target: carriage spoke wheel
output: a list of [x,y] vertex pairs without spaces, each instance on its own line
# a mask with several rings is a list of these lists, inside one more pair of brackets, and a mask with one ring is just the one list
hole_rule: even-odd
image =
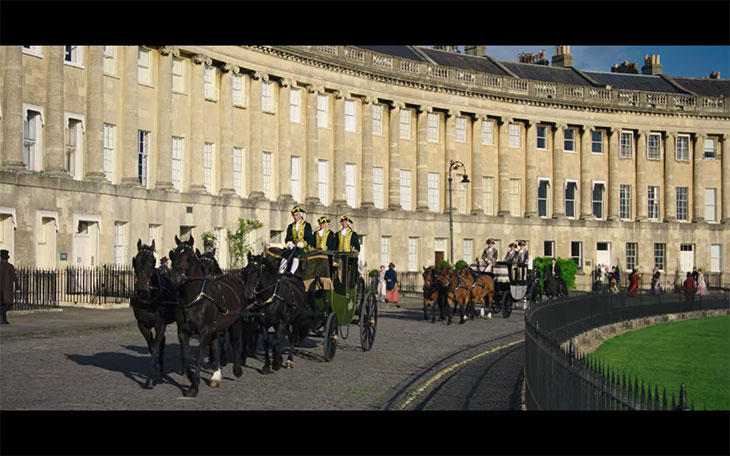
[[510,293],[506,293],[503,295],[502,306],[502,314],[503,318],[508,318],[511,314],[513,305]]
[[325,326],[324,343],[324,356],[326,361],[330,363],[335,356],[337,346],[338,330],[338,324],[336,314],[333,312],[328,315]]
[[369,351],[372,347],[374,342],[377,326],[377,300],[374,293],[369,293],[362,306],[359,325],[360,327],[360,336],[361,346],[364,351]]

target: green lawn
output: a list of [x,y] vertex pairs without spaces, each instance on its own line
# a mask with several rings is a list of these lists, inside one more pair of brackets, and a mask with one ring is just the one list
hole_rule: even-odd
[[708,410],[730,410],[730,315],[664,323],[629,332],[606,341],[591,356],[606,362],[611,366],[631,374],[631,379],[635,373],[639,381],[650,382],[652,386],[658,384],[661,395],[663,386],[667,388],[668,401],[671,407],[671,391],[675,391],[677,399],[681,382],[685,384],[689,403],[694,402],[695,409],[703,410],[706,399]]

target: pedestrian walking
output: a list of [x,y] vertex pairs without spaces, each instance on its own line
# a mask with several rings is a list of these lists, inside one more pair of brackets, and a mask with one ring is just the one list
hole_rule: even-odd
[[699,287],[698,286],[699,280],[699,274],[697,268],[698,267],[693,267],[692,276],[692,277],[695,282],[695,288]]
[[706,284],[704,277],[704,275],[701,270],[701,269],[698,270],[697,289],[697,294],[700,296],[707,296],[708,292]]
[[630,297],[634,297],[637,295],[639,286],[640,276],[636,267],[632,272],[629,277],[630,286],[627,295]]
[[398,287],[397,274],[395,270],[395,265],[391,262],[388,269],[385,274],[386,289],[387,301],[397,304],[399,302]]
[[651,287],[650,290],[651,294],[660,294],[661,292],[661,288],[660,281],[661,273],[658,269],[654,268],[652,275]]
[[686,301],[691,302],[694,300],[694,296],[696,293],[696,284],[691,272],[687,272],[686,278],[682,285],[682,289],[685,296]]
[[618,293],[618,273],[616,267],[617,266],[613,266],[610,275],[610,292],[616,294],[614,293]]
[[386,271],[386,267],[383,265],[381,265],[379,270],[378,277],[378,302],[386,302],[386,297],[387,291],[385,277]]
[[7,312],[14,304],[14,298],[15,292],[19,287],[19,281],[14,267],[9,261],[9,251],[4,249],[0,251],[0,324],[5,325],[9,324],[7,317]]

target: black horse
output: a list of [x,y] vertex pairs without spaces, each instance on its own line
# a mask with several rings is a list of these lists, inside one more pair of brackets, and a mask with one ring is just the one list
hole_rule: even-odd
[[567,297],[568,293],[566,285],[564,281],[560,278],[554,277],[549,271],[545,274],[544,285],[544,294],[550,299],[561,297]]
[[165,330],[167,325],[176,321],[175,315],[176,303],[175,288],[172,282],[165,272],[155,267],[156,261],[154,254],[155,250],[155,241],[153,240],[150,246],[144,245],[139,239],[137,245],[138,253],[132,260],[134,272],[134,293],[130,301],[139,329],[145,339],[152,358],[152,375],[143,386],[149,389],[162,382],[164,371]]
[[[317,316],[310,307],[303,282],[296,276],[279,276],[277,265],[262,255],[252,256],[249,252],[247,265],[242,272],[245,284],[245,296],[252,304],[250,313],[264,334],[264,345],[265,363],[262,372],[270,374],[272,366],[275,371],[281,369],[283,362],[283,342],[286,337],[289,345],[286,367],[293,367],[293,346],[306,337],[317,320]],[[269,328],[274,328],[273,366],[269,355],[270,345],[268,334]]]
[[[218,331],[227,331],[232,345],[234,366],[232,371],[237,378],[243,374],[241,363],[242,320],[246,315],[247,309],[244,297],[244,284],[240,277],[229,274],[206,275],[204,261],[200,260],[193,250],[194,238],[182,243],[176,236],[177,247],[169,252],[173,266],[171,274],[174,282],[178,285],[178,306],[176,313],[178,332],[183,359],[183,367],[192,385],[183,393],[187,397],[197,397],[200,380],[201,354],[212,344],[217,345],[216,337]],[[221,378],[218,355],[219,351],[215,347],[211,347],[215,370],[210,383],[210,387],[219,387]],[[200,342],[195,363],[191,366],[189,341],[192,334],[198,334]]]

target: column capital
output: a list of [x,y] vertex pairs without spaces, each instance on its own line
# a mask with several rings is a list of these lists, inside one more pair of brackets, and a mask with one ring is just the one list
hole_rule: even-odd
[[164,56],[167,56],[171,54],[175,57],[179,57],[180,53],[179,49],[178,47],[170,46],[161,46],[159,49],[160,54]]
[[364,104],[378,104],[378,99],[379,98],[368,95],[367,95],[362,98]]
[[621,131],[622,130],[618,127],[612,126],[608,128],[609,135],[613,135]]
[[499,121],[500,125],[509,124],[513,122],[514,120],[514,118],[513,117],[505,116],[501,116],[500,118],[499,116]]
[[565,130],[567,127],[567,123],[563,122],[556,122],[555,124],[555,128],[558,129]]
[[286,88],[294,86],[294,81],[289,78],[282,78],[279,82],[280,87],[282,88]]
[[[525,124],[526,128],[532,127],[533,126],[539,123],[540,122],[536,119],[532,118],[527,118],[529,119],[525,119]],[[477,118],[479,117],[478,115]]]
[[393,101],[392,105],[392,109],[404,109],[405,107],[405,103],[398,101]]
[[726,141],[727,141],[730,136],[730,135],[726,134],[721,134],[720,136],[719,134],[721,141],[725,142]]
[[420,105],[418,108],[419,111],[425,113],[432,113],[433,111],[433,107],[429,105]]
[[670,138],[674,139],[676,137],[677,133],[673,131],[664,131],[665,135],[668,139]]
[[192,58],[193,63],[197,65],[204,64],[208,66],[212,65],[212,60],[209,56],[202,54],[194,54]]
[[230,72],[234,74],[238,74],[240,73],[240,69],[241,68],[236,65],[227,62],[221,68],[224,73],[226,73]]
[[596,130],[596,129],[595,125],[591,124],[583,124],[582,127],[583,132],[592,132]]
[[648,129],[639,129],[641,130],[637,130],[637,136],[640,137],[648,137],[650,130]]
[[446,113],[448,117],[460,117],[461,115],[461,111],[452,109],[448,109]]
[[269,75],[266,73],[258,71],[256,71],[252,74],[252,78],[256,80],[262,79],[260,80],[264,81],[269,81]]
[[333,95],[335,99],[350,98],[348,93],[345,91],[338,89],[333,92]]

